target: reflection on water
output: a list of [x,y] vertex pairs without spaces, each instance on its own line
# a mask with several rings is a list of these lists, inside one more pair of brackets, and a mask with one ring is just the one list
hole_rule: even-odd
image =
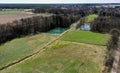
[[83,24],[85,25],[80,25],[82,26],[78,29],[81,30],[90,30],[91,29],[90,24]]
[[59,27],[52,29],[46,33],[55,34],[60,34],[69,29],[70,28],[66,28]]

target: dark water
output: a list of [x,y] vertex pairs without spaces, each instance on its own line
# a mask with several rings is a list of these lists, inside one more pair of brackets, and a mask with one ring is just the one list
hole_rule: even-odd
[[54,34],[60,34],[69,29],[70,28],[66,28],[59,27],[55,28],[50,30],[51,31],[49,31],[45,33]]

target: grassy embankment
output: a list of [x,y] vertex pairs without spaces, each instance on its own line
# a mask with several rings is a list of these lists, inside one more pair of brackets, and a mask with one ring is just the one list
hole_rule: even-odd
[[[106,49],[106,47],[104,46],[99,46],[101,45],[105,45],[107,40],[109,37],[108,35],[95,33],[90,32],[78,31],[74,30],[69,32],[65,35],[59,40],[55,42],[49,46],[41,53],[36,54],[36,55],[29,59],[16,65],[2,71],[2,73],[100,73],[102,68],[103,68],[103,62],[105,58],[106,54],[105,55]],[[82,44],[84,43],[90,43],[88,44]],[[91,45],[93,44],[99,44],[97,45]],[[97,42],[100,41],[102,42]],[[77,42],[79,43],[74,43]],[[77,40],[79,41],[76,41]]]
[[6,43],[5,44],[0,46],[0,68],[8,64],[20,59],[29,55],[35,52],[41,48],[42,46],[47,45],[45,44],[54,39],[55,39],[56,36],[55,35],[45,34],[41,34],[43,33],[36,35],[32,36],[28,36],[23,38],[18,38]]
[[24,13],[26,11],[20,10],[8,10],[4,11],[0,11],[0,14],[15,14],[20,13]]
[[95,20],[98,16],[97,14],[90,14],[92,15],[88,15],[85,19],[85,23],[90,23]]

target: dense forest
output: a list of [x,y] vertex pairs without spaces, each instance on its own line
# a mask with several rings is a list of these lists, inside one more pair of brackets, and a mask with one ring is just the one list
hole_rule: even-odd
[[95,20],[91,25],[91,31],[102,32],[100,33],[109,32],[113,29],[116,28],[116,29],[120,29],[120,23],[119,19],[120,19],[119,17],[111,17],[105,16],[101,16],[96,19]]
[[[120,20],[119,22],[120,16],[120,7],[114,7],[116,8],[109,7],[105,8],[107,7],[97,7],[99,8],[95,7],[84,7],[86,8],[82,7],[84,8],[78,8],[78,13],[76,10],[74,14],[74,11],[69,14],[77,15],[81,15],[80,22],[76,27],[77,28],[79,28],[82,24],[83,26],[85,22],[86,24],[85,17],[86,16],[91,14],[95,14],[98,15],[98,19],[97,17],[93,22],[90,23],[91,29],[91,31],[96,32],[105,33],[109,33],[110,31],[111,30],[115,28],[120,30]],[[63,13],[65,13],[64,11]],[[71,10],[72,12],[72,9]]]
[[109,31],[115,28],[120,30],[120,20],[119,22],[120,16],[120,8],[101,8],[101,11],[99,8],[98,13],[99,17],[96,19],[94,21],[91,26],[91,30],[93,31],[105,33],[103,32],[111,32]]
[[72,7],[74,8],[46,8],[48,9],[44,8],[36,8],[32,11],[35,13],[50,13],[57,14],[70,15],[79,16],[83,17],[88,15],[91,14],[95,13],[95,9],[90,7],[82,7],[76,8]]

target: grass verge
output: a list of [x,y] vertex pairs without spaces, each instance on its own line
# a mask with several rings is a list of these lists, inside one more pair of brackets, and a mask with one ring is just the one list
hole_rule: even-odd
[[19,10],[8,10],[6,11],[0,11],[0,14],[12,14],[23,13],[25,11]]

